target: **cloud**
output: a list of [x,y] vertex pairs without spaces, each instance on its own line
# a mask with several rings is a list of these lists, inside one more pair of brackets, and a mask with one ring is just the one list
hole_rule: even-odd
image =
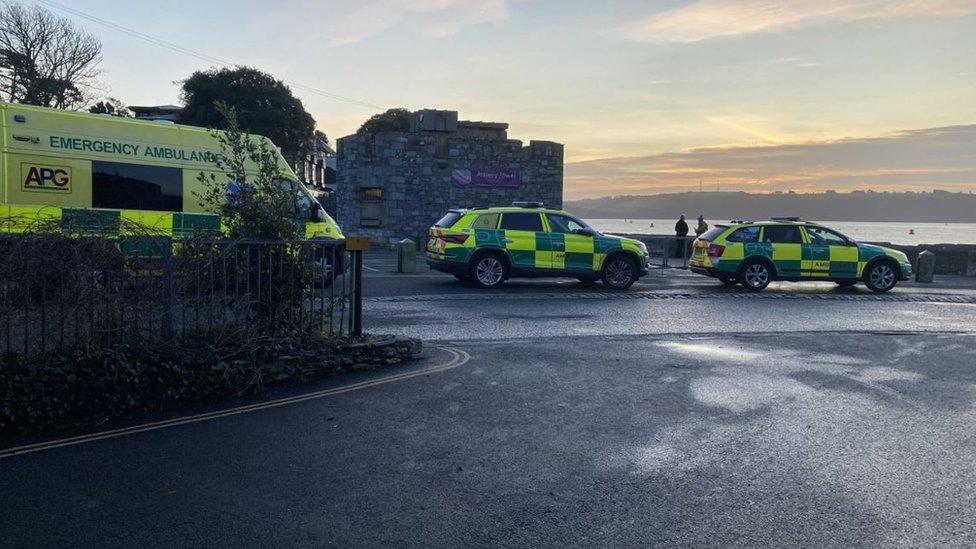
[[434,38],[442,38],[455,35],[465,26],[484,23],[501,23],[508,19],[510,4],[521,0],[360,0],[352,4],[356,7],[339,18],[338,33],[329,43],[334,46],[346,45],[360,42],[376,34],[401,24],[408,20],[421,19],[420,32],[423,36]]
[[972,0],[698,0],[688,5],[655,14],[625,26],[621,30],[622,35],[629,40],[654,43],[687,43],[722,37],[736,36],[816,25],[841,24],[860,21],[913,18],[956,17],[976,13],[976,3]]
[[763,146],[713,147],[641,157],[605,159],[566,164],[566,194],[570,198],[698,190],[700,178],[711,189],[718,183],[725,190],[750,190],[759,192],[779,190],[810,191],[864,189],[887,190],[976,189],[976,125],[959,126],[905,131],[879,137],[854,138]]

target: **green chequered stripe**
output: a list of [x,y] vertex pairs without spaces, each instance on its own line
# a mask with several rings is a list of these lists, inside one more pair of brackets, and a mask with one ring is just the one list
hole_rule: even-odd
[[623,249],[620,239],[615,239],[600,237],[596,237],[594,240],[594,253],[599,254],[605,254],[615,250]]
[[508,252],[514,265],[533,265],[535,262],[535,251],[513,250],[509,250]]
[[567,252],[565,255],[565,268],[571,270],[580,270],[589,271],[593,270],[593,258],[594,254],[574,252]]
[[218,216],[210,214],[173,213],[173,221],[172,234],[176,237],[182,237],[191,236],[196,233],[205,232],[209,232],[216,233],[220,232],[220,221]]
[[477,247],[491,246],[505,248],[504,235],[504,231],[495,229],[475,229],[475,243]]
[[844,276],[842,275],[856,276],[858,268],[858,262],[830,261],[829,274],[832,276]]
[[565,251],[565,236],[561,233],[554,233],[536,232],[536,249],[539,251],[549,251],[558,252]]

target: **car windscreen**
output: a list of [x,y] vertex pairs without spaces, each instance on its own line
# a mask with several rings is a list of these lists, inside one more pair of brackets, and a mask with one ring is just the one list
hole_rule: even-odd
[[450,211],[445,215],[438,221],[434,225],[435,227],[444,228],[449,228],[453,226],[462,216],[460,212],[454,211]]
[[704,241],[712,241],[724,232],[728,227],[715,227],[705,232],[705,233],[698,237],[699,240]]

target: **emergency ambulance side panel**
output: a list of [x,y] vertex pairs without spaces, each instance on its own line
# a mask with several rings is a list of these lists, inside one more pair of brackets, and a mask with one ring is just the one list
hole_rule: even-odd
[[[215,231],[221,229],[217,216],[204,212],[198,194],[205,188],[200,180],[201,172],[215,175],[219,181],[228,179],[217,167],[220,150],[219,141],[205,129],[125,119],[20,105],[0,103],[2,118],[2,148],[0,167],[3,183],[0,193],[0,213],[6,220],[3,231],[25,230],[34,221],[59,221],[79,229],[112,234],[127,233],[126,227],[142,226],[179,237],[203,229]],[[309,211],[303,220],[306,237],[343,238],[333,220],[312,223]],[[298,181],[279,153],[279,165],[283,179]],[[312,198],[303,194],[305,209],[311,209]],[[254,140],[269,143],[266,138],[255,136]]]

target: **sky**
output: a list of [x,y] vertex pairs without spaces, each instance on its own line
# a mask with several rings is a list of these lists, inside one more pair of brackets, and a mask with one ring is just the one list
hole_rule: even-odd
[[323,130],[333,139],[352,133],[367,117],[389,107],[453,109],[464,119],[508,122],[510,138],[551,140],[566,143],[565,198],[696,190],[700,187],[761,192],[872,189],[881,190],[976,189],[976,0],[391,0],[170,1],[166,3],[111,0],[44,0],[37,3],[71,19],[100,38],[104,47],[101,81],[106,93],[132,105],[178,103],[178,81],[215,63],[169,49],[78,15],[85,14],[226,62],[259,67],[290,83]]

